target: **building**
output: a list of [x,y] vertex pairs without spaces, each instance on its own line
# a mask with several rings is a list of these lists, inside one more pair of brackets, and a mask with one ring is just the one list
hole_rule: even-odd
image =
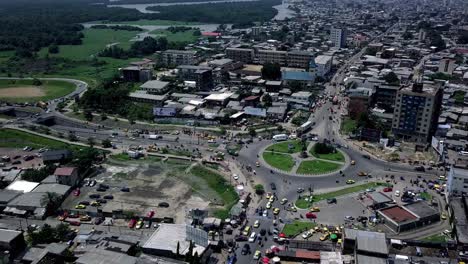
[[468,243],[468,209],[467,202],[468,197],[451,197],[449,205],[449,211],[451,219],[452,227],[455,231],[455,237],[458,243],[459,247],[467,249]]
[[42,153],[42,158],[44,163],[53,163],[66,161],[70,159],[71,159],[72,155],[71,151],[67,150],[49,150]]
[[263,32],[263,28],[258,26],[254,26],[256,27],[252,27],[251,30],[252,36],[258,36]]
[[112,250],[97,249],[96,251],[92,251],[84,253],[84,254],[79,256],[75,263],[78,264],[96,264],[108,263],[131,264],[137,264],[137,258],[132,256],[112,251]]
[[373,104],[377,106],[378,108],[383,109],[388,113],[393,113],[394,111],[395,105],[395,101],[397,93],[400,88],[399,86],[393,86],[382,84],[378,84],[374,85],[374,91],[372,97]]
[[327,75],[331,70],[333,58],[332,56],[324,55],[320,55],[315,58],[316,71],[318,76],[323,77]]
[[141,85],[139,89],[140,91],[144,91],[148,94],[153,94],[157,95],[166,93],[167,92],[169,87],[169,84],[170,83],[157,80],[151,80],[153,81],[148,81]]
[[189,65],[193,65],[197,63],[196,53],[198,53],[196,51],[186,50],[168,50],[161,52],[161,61],[163,65],[170,66]]
[[78,173],[78,169],[74,167],[60,167],[55,170],[54,175],[56,178],[57,183],[65,185],[73,186],[77,185],[80,181],[80,179]]
[[348,113],[350,117],[354,119],[358,117],[360,113],[367,112],[370,105],[371,97],[372,93],[370,89],[363,88],[359,88],[350,90],[348,95],[349,99],[348,108]]
[[395,205],[381,209],[377,211],[378,216],[383,219],[385,225],[397,233],[407,231],[428,225],[435,223],[440,221],[440,212],[427,204],[427,203],[423,201],[418,201],[420,202],[411,203],[404,206]]
[[282,71],[282,82],[285,86],[289,86],[299,84],[301,89],[303,89],[308,88],[312,86],[315,80],[315,74],[310,72],[296,71]]
[[206,106],[222,106],[222,107],[226,106],[228,102],[230,97],[234,94],[232,93],[226,92],[228,93],[223,93],[211,94],[203,99],[206,101]]
[[282,122],[286,116],[287,111],[287,107],[285,106],[272,106],[268,108],[266,114],[267,114],[267,118],[280,121]]
[[196,89],[201,90],[211,90],[214,86],[212,70],[211,67],[201,66],[185,65],[181,65],[177,67],[178,71],[178,76],[181,80],[188,81],[194,81]]
[[287,52],[286,63],[288,67],[308,68],[310,62],[314,59],[314,56],[312,52],[298,50],[295,50]]
[[442,99],[442,89],[436,86],[419,83],[415,83],[411,86],[403,87],[397,92],[397,96],[395,102],[395,107],[394,116],[392,124],[392,130],[394,135],[398,138],[418,143],[428,143],[437,128],[438,121]]
[[240,48],[226,48],[225,52],[227,57],[227,58],[231,59],[235,61],[239,61],[245,63],[252,63],[254,59],[255,55],[254,49]]
[[301,109],[308,110],[310,107],[312,103],[312,94],[311,92],[301,91],[302,92],[297,92],[292,94],[288,97],[285,97],[284,100],[289,103],[291,107],[297,109]]
[[258,50],[256,53],[256,59],[257,63],[262,64],[271,63],[275,63],[281,65],[286,65],[287,63],[287,57],[288,53],[286,51],[266,50]]
[[468,192],[468,170],[464,168],[460,168],[453,165],[452,165],[447,177],[447,192],[451,195],[466,195]]
[[330,41],[333,43],[334,47],[339,49],[342,48],[346,47],[346,42],[347,34],[346,29],[342,28],[337,28],[333,27],[331,30],[330,35]]
[[444,73],[450,75],[452,75],[456,66],[456,62],[454,58],[450,57],[444,57],[444,58],[440,60],[438,70],[438,72]]
[[130,66],[123,68],[120,70],[123,78],[126,82],[144,82],[152,79],[152,69],[144,68],[137,66]]
[[20,253],[26,248],[26,243],[22,231],[11,230],[7,229],[0,229],[0,250],[3,252],[8,251],[11,260]]
[[[357,256],[364,256],[384,259],[388,258],[389,254],[389,245],[388,245],[385,233],[365,231],[347,228],[345,228],[343,234],[343,253],[354,253],[355,258],[358,259]],[[377,262],[365,262],[362,261],[358,263],[375,263]]]

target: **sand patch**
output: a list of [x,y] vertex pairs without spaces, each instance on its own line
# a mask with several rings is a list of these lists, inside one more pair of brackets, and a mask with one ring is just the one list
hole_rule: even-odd
[[29,86],[21,86],[17,87],[5,88],[0,89],[0,97],[5,98],[13,98],[32,97],[38,97],[45,96],[45,92],[41,87]]

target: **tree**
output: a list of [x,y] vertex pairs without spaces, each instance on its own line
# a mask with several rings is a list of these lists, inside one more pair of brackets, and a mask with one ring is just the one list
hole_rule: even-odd
[[73,133],[71,132],[69,132],[68,136],[68,140],[74,142],[78,140],[77,136]]
[[268,63],[264,64],[261,71],[263,80],[264,79],[271,80],[277,80],[281,78],[281,68],[279,64],[275,63]]
[[251,128],[253,127],[249,128],[249,132],[248,130],[250,136],[253,137],[257,136],[256,135],[256,131],[255,128]]
[[408,40],[413,38],[413,34],[410,32],[409,31],[405,31],[402,35],[402,38],[406,40]]
[[112,144],[110,140],[109,139],[105,139],[103,140],[102,141],[102,145],[104,148],[108,148],[112,147]]
[[70,232],[69,227],[67,224],[63,223],[59,223],[55,228],[55,236],[57,240],[62,241],[66,241],[69,233]]
[[42,81],[36,78],[35,77],[32,81],[32,85],[37,86],[41,86],[42,85]]
[[265,93],[262,98],[263,106],[266,107],[270,107],[272,104],[272,98],[270,94],[269,93]]
[[73,164],[82,172],[86,170],[92,166],[97,159],[99,155],[99,151],[97,149],[93,148],[85,148],[75,154],[75,157],[72,163]]
[[289,88],[293,93],[301,90],[302,89],[302,85],[300,81],[294,80],[290,82],[289,83]]
[[254,186],[256,194],[261,195],[263,194],[265,190],[263,185],[262,184],[258,184]]
[[225,128],[224,127],[220,127],[219,131],[221,135],[225,135],[227,132]]
[[52,54],[56,54],[59,53],[59,46],[55,44],[53,44],[48,47],[48,52]]
[[468,31],[465,30],[461,32],[458,38],[458,43],[461,44],[468,44]]
[[36,182],[40,182],[46,178],[50,175],[55,171],[56,167],[52,165],[48,165],[39,169],[33,169],[31,168],[26,170],[21,176],[22,179],[28,181]]
[[386,82],[390,84],[399,85],[400,83],[400,81],[397,75],[393,72],[390,72],[383,77]]
[[84,118],[88,121],[92,121],[93,119],[93,115],[91,111],[92,110],[85,110],[84,113]]
[[88,137],[87,140],[88,143],[92,148],[95,144],[95,142],[93,137]]
[[323,143],[316,143],[314,146],[314,152],[318,154],[327,154],[336,152],[336,150],[331,144]]
[[101,116],[101,121],[107,120],[107,115],[104,113],[102,113]]
[[46,192],[41,198],[40,202],[41,206],[48,209],[49,211],[54,212],[59,208],[61,204],[61,200],[60,196],[56,193],[52,192]]

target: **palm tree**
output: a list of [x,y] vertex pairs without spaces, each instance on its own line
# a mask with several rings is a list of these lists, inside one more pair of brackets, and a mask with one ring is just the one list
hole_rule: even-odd
[[42,206],[54,212],[60,207],[61,203],[61,198],[57,193],[51,192],[46,192],[42,197],[40,202],[41,206]]

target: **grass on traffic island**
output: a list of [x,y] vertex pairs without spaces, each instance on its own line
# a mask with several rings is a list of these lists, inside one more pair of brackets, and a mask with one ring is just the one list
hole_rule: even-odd
[[315,227],[317,224],[313,222],[301,221],[296,220],[291,223],[285,224],[282,231],[286,236],[287,237],[294,237],[300,234],[301,233],[311,229]]
[[372,183],[367,183],[345,188],[335,191],[326,193],[318,194],[312,194],[313,198],[311,202],[305,199],[309,197],[309,195],[303,195],[295,202],[295,206],[300,209],[306,209],[310,207],[313,203],[332,198],[337,198],[337,197],[366,190],[366,189],[370,188],[374,188],[382,186],[388,186],[388,183],[376,182],[370,182]]
[[345,161],[345,157],[344,156],[341,152],[337,150],[335,153],[323,154],[319,154],[315,152],[314,148],[313,148],[310,150],[310,154],[317,158],[334,161],[343,162]]
[[278,153],[270,152],[264,152],[263,155],[263,159],[271,166],[278,169],[285,171],[289,171],[293,168],[294,164],[294,160],[293,159],[290,155]]
[[[288,140],[290,141],[286,141],[274,144],[266,148],[266,151],[278,152],[285,153],[297,153],[302,151],[302,144],[300,140]],[[289,147],[291,144],[291,150]]]
[[301,162],[297,170],[298,175],[299,174],[321,174],[330,172],[338,170],[342,165],[334,163],[318,160],[307,160]]
[[434,235],[433,235],[423,238],[422,241],[427,242],[439,243],[443,243],[447,242],[447,236],[446,236],[442,234],[436,234]]

